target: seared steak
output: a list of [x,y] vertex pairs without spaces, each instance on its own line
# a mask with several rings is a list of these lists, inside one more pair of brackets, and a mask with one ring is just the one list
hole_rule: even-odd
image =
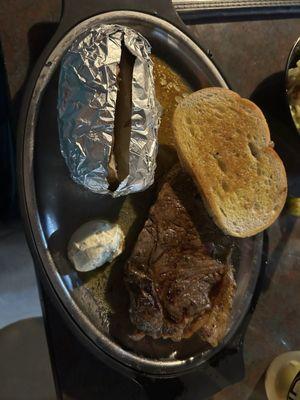
[[156,202],[152,207],[144,227],[139,236],[135,247],[126,267],[125,280],[130,296],[130,319],[139,332],[155,338],[167,338],[177,341],[191,336],[196,330],[204,341],[215,347],[227,331],[235,285],[232,266],[227,260],[231,244],[231,240],[220,232],[206,213],[199,195],[191,179],[180,167],[175,166],[162,186]]

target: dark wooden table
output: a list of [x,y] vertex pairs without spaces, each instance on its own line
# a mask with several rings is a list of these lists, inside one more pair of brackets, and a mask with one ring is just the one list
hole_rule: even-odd
[[[248,21],[244,20],[210,22],[204,21],[191,25],[190,28],[204,49],[209,49],[215,62],[220,68],[231,87],[243,96],[251,98],[261,107],[269,123],[273,140],[287,168],[289,185],[289,195],[300,197],[300,140],[292,126],[286,107],[284,93],[284,71],[286,59],[293,43],[300,34],[300,18],[272,19],[272,15],[265,18]],[[267,232],[269,243],[268,256],[270,261],[265,267],[265,276],[259,300],[246,333],[244,347],[244,356],[246,371],[244,379],[213,396],[215,400],[227,400],[265,399],[264,384],[264,372],[274,357],[286,351],[300,349],[300,220],[284,211],[280,218]],[[60,15],[60,0],[11,0],[0,5],[0,32],[13,104],[12,113],[15,122],[17,119],[22,89],[28,73],[43,47],[54,31]],[[110,398],[109,391],[103,390],[101,398]],[[80,358],[74,356],[73,363],[80,362]],[[82,392],[78,398],[86,398]],[[140,395],[137,389],[134,396]],[[67,346],[68,352],[73,350]]]

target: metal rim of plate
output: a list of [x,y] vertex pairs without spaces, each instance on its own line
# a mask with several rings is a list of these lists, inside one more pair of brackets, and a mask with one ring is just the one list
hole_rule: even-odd
[[[61,59],[63,53],[78,35],[92,25],[97,23],[115,23],[123,16],[130,17],[141,22],[147,21],[157,27],[174,36],[179,43],[184,42],[213,73],[219,81],[220,86],[227,87],[226,82],[216,67],[196,43],[184,33],[170,23],[157,17],[139,12],[129,11],[113,11],[91,17],[78,24],[66,34],[52,51],[45,62],[36,81],[27,114],[22,145],[22,151],[27,153],[22,160],[22,187],[26,218],[29,226],[33,249],[38,261],[42,266],[48,265],[47,269],[43,267],[45,273],[54,290],[57,298],[61,303],[61,307],[71,318],[71,322],[75,324],[82,336],[89,340],[90,347],[102,351],[104,359],[116,367],[128,373],[139,373],[154,377],[165,377],[182,375],[201,365],[221,351],[235,335],[243,320],[245,314],[241,312],[238,316],[235,328],[228,332],[222,343],[217,347],[207,353],[192,357],[187,360],[151,360],[125,350],[112,341],[98,330],[78,306],[70,295],[57,271],[54,263],[47,250],[47,241],[43,233],[36,200],[33,170],[34,156],[34,133],[38,115],[39,105],[44,91]],[[251,303],[252,297],[259,273],[260,268],[256,268],[251,279],[252,294],[244,297],[245,310],[248,311]],[[253,253],[258,256],[253,262],[260,265],[260,258],[262,247],[262,242],[261,238],[255,242]]]
[[286,65],[285,72],[285,92],[286,102],[290,117],[297,133],[299,133],[291,111],[288,95],[288,89],[287,91],[288,81],[288,73],[290,68],[294,68],[296,66],[296,62],[300,59],[300,36],[295,42],[292,47],[289,54]]

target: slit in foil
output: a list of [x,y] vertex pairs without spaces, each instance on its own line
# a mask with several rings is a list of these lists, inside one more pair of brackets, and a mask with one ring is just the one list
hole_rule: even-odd
[[129,174],[129,150],[131,134],[132,101],[132,88],[133,70],[136,57],[128,50],[123,40],[122,39],[121,48],[121,56],[117,78],[118,91],[116,101],[114,125],[114,132],[109,169],[108,181],[109,183],[109,190],[113,191],[116,190],[119,185]]

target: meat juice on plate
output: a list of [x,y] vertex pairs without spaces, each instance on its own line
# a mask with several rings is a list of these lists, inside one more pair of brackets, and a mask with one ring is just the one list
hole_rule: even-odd
[[[97,304],[99,311],[99,319],[109,322],[102,328],[108,330],[109,334],[124,346],[134,351],[153,358],[180,358],[199,350],[199,339],[195,338],[175,343],[169,340],[154,340],[148,336],[137,342],[131,339],[130,334],[134,333],[134,327],[130,324],[129,313],[129,298],[124,282],[124,268],[126,261],[130,255],[139,233],[147,219],[150,206],[154,203],[157,191],[157,187],[162,177],[178,160],[174,145],[174,140],[171,122],[174,110],[180,99],[192,91],[180,75],[169,67],[166,63],[157,57],[152,55],[152,59],[154,63],[154,71],[156,95],[163,111],[158,136],[159,146],[157,162],[156,182],[146,191],[130,195],[123,198],[118,217],[116,221],[121,227],[126,237],[126,248],[123,254],[116,260],[105,267],[82,276],[83,284]],[[203,351],[208,347],[204,344]]]

